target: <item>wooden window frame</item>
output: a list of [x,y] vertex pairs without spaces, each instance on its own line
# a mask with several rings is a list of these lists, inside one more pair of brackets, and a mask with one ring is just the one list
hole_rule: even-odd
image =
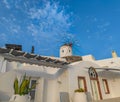
[[[104,87],[106,87],[106,90],[104,89],[105,94],[110,94],[108,83],[107,79],[102,79],[103,85],[106,85]],[[106,83],[104,84],[104,83]],[[107,90],[107,91],[106,90]]]
[[87,89],[86,78],[82,76],[78,76],[78,88],[80,88],[79,81],[79,79],[82,79],[84,84],[84,91],[87,92]]

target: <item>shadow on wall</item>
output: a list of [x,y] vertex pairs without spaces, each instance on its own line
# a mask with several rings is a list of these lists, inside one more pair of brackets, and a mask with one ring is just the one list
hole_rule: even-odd
[[0,91],[0,102],[3,101],[7,101],[11,98],[10,97],[7,93]]
[[90,93],[91,92],[86,92],[87,100],[89,102],[94,102],[92,101],[92,97]]
[[10,97],[14,94],[13,85],[15,77],[19,75],[20,74],[15,73],[17,72],[11,71],[9,72],[1,73],[0,76],[0,102],[2,101],[6,101],[9,100]]

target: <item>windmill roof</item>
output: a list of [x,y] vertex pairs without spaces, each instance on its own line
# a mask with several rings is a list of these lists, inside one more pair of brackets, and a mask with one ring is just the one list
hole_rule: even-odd
[[80,56],[67,56],[62,58],[65,58],[67,62],[72,63],[73,62],[82,61],[82,57]]

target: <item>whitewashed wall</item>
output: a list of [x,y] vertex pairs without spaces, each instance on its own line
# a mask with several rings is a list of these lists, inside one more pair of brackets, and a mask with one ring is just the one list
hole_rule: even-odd
[[110,90],[110,92],[112,95],[112,97],[120,97],[120,89],[119,91],[120,87],[120,79],[116,78],[112,78],[114,79],[109,80],[109,84],[111,92]]
[[4,57],[0,56],[0,73],[2,70],[3,65]]
[[116,57],[118,58],[111,58],[99,60],[98,60],[94,62],[100,66],[106,68],[104,67],[108,68],[106,67],[111,68],[116,68],[120,69],[120,62],[119,64],[120,60],[120,57]]
[[[72,102],[73,98],[72,100],[74,94],[74,90],[77,89],[78,89],[78,78],[77,80],[78,76],[82,76],[86,78],[87,90],[92,95],[91,87],[90,83],[90,79],[88,73],[88,69],[86,68],[89,68],[91,66],[96,68],[97,66],[99,69],[99,65],[98,65],[93,62],[85,61],[81,61],[83,62],[77,62],[71,65],[73,65],[73,66],[69,68],[69,90],[71,102]],[[103,99],[110,98],[112,97],[111,93],[109,94],[105,94],[103,86],[102,79],[103,78],[99,77],[100,86]],[[113,90],[111,87],[110,90]],[[109,85],[110,83],[108,79]],[[91,97],[92,99],[92,96]]]
[[8,96],[11,97],[14,93],[13,85],[14,81],[14,80],[17,76],[19,79],[21,75],[15,72],[11,71],[7,72],[5,72],[5,73],[0,75],[0,93],[2,94],[3,92],[4,96],[1,98],[0,96],[0,100],[1,99],[4,97]]
[[72,102],[74,94],[74,90],[78,89],[78,76],[82,76],[86,78],[86,81],[88,92],[91,92],[91,90],[89,78],[88,71],[87,67],[94,66],[95,66],[95,65],[88,62],[77,62],[79,63],[74,63],[74,65],[71,65],[73,66],[69,68],[69,88],[70,98],[71,102]]
[[39,78],[37,81],[36,91],[35,96],[35,101],[33,102],[43,102],[43,95],[44,91],[43,93],[44,89],[44,78]]
[[[67,70],[61,75],[57,78],[52,80],[45,80],[44,87],[45,91],[44,89],[44,102],[59,102],[60,98],[60,94],[58,93],[63,92],[69,92],[70,94],[70,101],[72,102],[74,93],[74,90],[78,88],[78,76],[84,76],[86,77],[87,85],[88,92],[92,93],[91,92],[91,88],[90,81],[88,73],[88,69],[85,68],[89,68],[91,66],[97,68],[97,67],[100,68],[100,67],[105,65],[105,62],[103,63],[104,62],[100,63],[102,62],[97,62],[94,60],[92,61],[85,61],[77,62],[70,65],[73,65],[69,67],[68,70]],[[118,97],[120,93],[118,89],[120,85],[119,86],[120,80],[118,79],[115,80],[117,81],[112,81],[115,79],[110,80],[112,79],[108,79],[105,77],[106,78],[99,77],[100,86],[103,99],[111,98],[114,97]],[[103,78],[108,80],[108,82],[110,90],[110,94],[105,94],[103,85],[102,80]],[[107,62],[107,63],[113,61],[113,59],[108,61]],[[104,61],[106,61],[105,59]],[[51,70],[52,72],[52,69]]]
[[[110,79],[109,79],[105,77],[99,77],[100,89],[101,87],[102,98],[105,99],[112,98],[113,96],[112,95],[112,91],[111,93],[112,89],[110,87]],[[108,83],[108,88],[109,86],[110,93],[108,94],[105,93],[103,84],[102,79],[106,79]]]
[[[92,93],[91,92],[91,88],[90,81],[88,73],[88,68],[91,66],[97,68],[95,67],[100,67],[100,65],[105,65],[105,62],[87,61],[79,61],[81,62],[76,62],[71,64],[67,70],[63,72],[60,76],[55,78],[56,79],[45,79],[42,77],[38,80],[39,84],[37,87],[36,97],[35,102],[59,102],[60,100],[60,92],[68,92],[70,96],[70,101],[72,102],[73,98],[75,88],[76,89],[78,89],[78,76],[82,76],[86,78],[87,88],[88,92]],[[56,73],[57,71],[56,69],[48,68],[47,70],[47,68],[43,68],[43,66],[38,67],[40,66],[26,65],[22,64],[22,65],[15,62],[7,62],[6,65],[6,71],[8,71],[7,73],[0,75],[0,91],[4,91],[4,92],[9,94],[9,96],[13,94],[13,88],[10,87],[13,87],[13,81],[16,76],[17,75],[21,76],[20,75],[14,72],[11,72],[12,69],[20,68],[31,69],[35,70],[39,72],[40,71],[44,71],[44,69],[45,69],[46,72],[52,74]],[[120,79],[116,78],[118,79],[112,78],[114,79],[108,79],[109,86],[110,90],[110,94],[105,94],[102,81],[102,77],[99,78],[99,79],[102,95],[103,99],[114,97],[120,97],[120,91],[118,90],[120,87]],[[2,57],[0,57],[0,68],[1,68],[3,63],[1,62],[5,59]],[[113,59],[109,61],[106,61],[110,63]]]
[[42,102],[60,102],[60,92],[68,92],[69,91],[69,87],[68,86],[69,83],[68,80],[69,82],[68,77],[68,71],[66,70],[65,72],[61,74],[58,78],[54,79],[47,80],[46,78],[45,82],[45,86],[44,84],[45,89],[44,92],[45,90],[44,97],[44,101]]
[[4,59],[4,57],[0,56],[0,73],[2,73],[6,72],[6,68],[7,60]]

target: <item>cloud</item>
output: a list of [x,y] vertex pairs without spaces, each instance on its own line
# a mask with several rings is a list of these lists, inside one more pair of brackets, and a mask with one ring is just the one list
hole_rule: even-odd
[[93,20],[96,22],[97,22],[98,18],[97,20],[96,16]]
[[108,40],[112,41],[113,40],[113,36],[111,34],[109,37],[108,35]]
[[48,37],[52,38],[61,34],[66,33],[69,29],[71,25],[71,23],[69,19],[70,19],[70,15],[66,14],[65,15],[65,11],[64,9],[60,9],[58,4],[57,3],[53,3],[51,4],[50,2],[46,2],[41,8],[33,8],[29,9],[28,16],[29,19],[31,19],[31,24],[27,27],[30,32],[31,32],[33,36],[37,38],[42,37]]
[[[97,39],[104,39],[101,37],[105,37],[100,35],[105,35],[109,28],[111,24],[110,22],[98,17],[94,16],[86,16],[84,19],[83,17],[82,24],[80,24],[81,26],[80,30],[81,30],[88,34],[91,34],[91,36]],[[83,25],[85,26],[82,26]]]
[[3,47],[5,43],[3,43],[8,41],[8,38],[5,33],[0,33],[0,46]]
[[21,31],[19,30],[21,30],[19,25],[12,25],[11,24],[10,29],[11,32],[16,34],[17,33]]
[[7,0],[3,0],[3,2],[6,7],[6,8],[10,9],[10,6]]
[[[68,15],[64,13],[64,9],[62,9],[59,11],[58,12],[59,8],[59,5],[55,4],[57,3],[50,4],[50,2],[47,2],[44,6],[43,8],[31,8],[28,13],[29,17],[34,20],[39,21],[38,23],[40,27],[40,24],[42,28],[48,28],[49,31],[49,27],[51,31],[51,28],[55,28],[55,26],[58,27],[63,28],[62,26],[66,27],[64,29],[69,27],[70,25],[69,19],[69,15]],[[43,26],[45,27],[42,27]]]
[[0,37],[1,41],[6,41],[7,39],[7,38],[6,34],[2,33],[1,32]]
[[[55,53],[51,50],[54,49],[56,50],[56,46],[59,46],[61,42],[62,40],[63,42],[62,35],[67,34],[69,34],[70,28],[72,23],[70,19],[71,19],[71,13],[66,13],[66,9],[64,9],[65,7],[60,5],[58,2],[52,2],[45,0],[3,0],[4,1],[0,1],[0,5],[5,5],[5,8],[0,9],[1,11],[0,20],[0,24],[1,28],[0,29],[0,33],[5,35],[6,37],[3,36],[3,42],[6,43],[6,38],[9,43],[14,43],[23,44],[23,46],[27,46],[24,48],[28,49],[29,46],[35,45],[35,48],[38,50],[38,49],[42,49],[41,51],[47,51],[43,49],[49,49],[50,53]],[[40,51],[37,51],[36,53],[40,53]],[[49,44],[49,48],[48,46]]]
[[0,17],[0,23],[1,21],[0,25],[2,25],[4,29],[7,29],[5,30],[9,31],[9,33],[15,34],[20,32],[21,28],[20,25],[16,24],[16,23],[15,19],[16,20],[13,16],[12,19],[9,15],[10,18],[2,17]]
[[110,22],[107,22],[97,25],[98,28],[104,28],[110,26]]

